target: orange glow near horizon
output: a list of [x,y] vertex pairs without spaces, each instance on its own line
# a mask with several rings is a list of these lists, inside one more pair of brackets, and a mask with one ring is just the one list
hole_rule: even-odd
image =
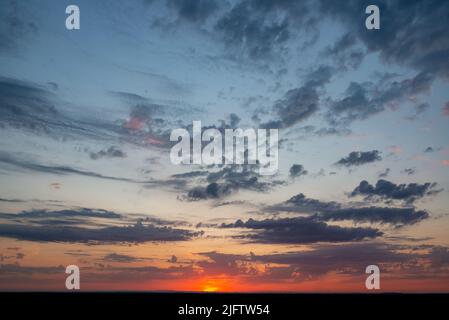
[[207,278],[200,281],[199,282],[198,291],[207,292],[219,292],[232,291],[229,279],[223,278]]

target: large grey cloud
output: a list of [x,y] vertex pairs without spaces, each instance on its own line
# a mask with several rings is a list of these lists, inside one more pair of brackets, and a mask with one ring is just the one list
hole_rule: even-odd
[[30,19],[29,13],[27,11],[27,6],[21,3],[20,1],[9,0],[3,2],[0,11],[0,53],[10,53],[17,54],[21,45],[32,39],[32,36],[38,34],[39,29],[38,25],[34,19]]
[[221,225],[222,228],[244,228],[258,231],[257,232],[241,235],[240,237],[254,242],[263,243],[290,244],[301,244],[321,242],[338,242],[359,241],[365,239],[380,237],[383,234],[379,230],[371,228],[351,227],[342,227],[334,225],[329,225],[323,222],[317,220],[312,217],[296,217],[294,218],[285,218],[258,220],[250,219],[245,222],[238,220],[234,223]]
[[48,128],[48,124],[52,118],[54,122],[58,122],[60,116],[55,106],[55,96],[50,92],[44,88],[30,83],[8,78],[0,77],[0,122],[6,124],[16,127],[37,130],[45,132]]
[[91,218],[119,219],[123,217],[121,214],[110,211],[98,209],[82,208],[76,209],[68,209],[52,211],[34,209],[36,210],[23,211],[19,213],[12,214],[8,214],[0,213],[0,218],[23,219],[23,218],[27,219],[54,218],[70,218],[74,217]]
[[[379,52],[382,58],[388,63],[394,63],[414,68],[419,72],[429,73],[447,78],[449,74],[449,61],[447,57],[449,53],[449,41],[446,35],[449,33],[449,26],[446,22],[449,5],[447,1],[434,0],[406,1],[384,0],[371,1],[365,0],[361,1],[355,0],[340,2],[329,0],[321,0],[321,8],[322,12],[338,19],[361,40],[370,52]],[[373,3],[379,6],[381,14],[381,29],[373,31],[366,29],[364,23],[366,17],[365,8]]]
[[388,108],[396,108],[399,103],[406,101],[413,103],[415,98],[420,94],[429,92],[433,78],[430,73],[426,73],[422,72],[411,78],[399,81],[394,79],[390,80],[380,79],[377,83],[369,82],[361,83],[351,82],[346,90],[343,98],[331,101],[326,117],[329,122],[334,125],[347,125],[356,120],[363,120],[384,111]]
[[305,77],[305,83],[301,86],[287,91],[281,99],[277,100],[273,107],[274,119],[259,125],[265,128],[288,128],[293,126],[308,119],[318,111],[320,102],[320,96],[319,91],[323,86],[329,82],[333,72],[332,68],[326,65],[321,65],[308,73]]
[[[348,243],[335,245],[329,244],[312,245],[310,250],[280,252],[264,254],[229,254],[215,251],[198,253],[209,259],[198,263],[206,274],[226,274],[233,275],[244,274],[255,282],[263,280],[276,282],[283,281],[303,281],[314,280],[327,274],[363,275],[367,265],[376,264],[386,273],[413,278],[420,278],[428,276],[437,277],[443,281],[447,280],[447,269],[449,265],[449,251],[447,247],[431,246],[424,247],[393,244],[375,241],[376,242]],[[264,265],[263,271],[256,266],[260,264]]]
[[397,226],[414,224],[430,217],[427,211],[417,210],[414,208],[400,208],[378,207],[362,207],[360,208],[344,208],[326,212],[319,214],[318,219],[322,219],[328,221],[334,221],[351,220],[355,222],[366,222],[373,223],[375,222],[391,224]]
[[412,207],[380,207],[355,205],[323,201],[306,197],[304,194],[301,193],[292,197],[288,200],[278,204],[265,207],[262,211],[270,213],[283,213],[281,212],[309,214],[308,218],[318,221],[336,221],[349,220],[355,223],[365,222],[370,223],[374,223],[389,224],[397,227],[414,224],[430,217],[429,212],[422,210],[418,210]]
[[96,160],[102,158],[124,158],[127,156],[126,153],[117,147],[113,146],[110,147],[104,150],[101,150],[97,152],[92,152],[89,154],[91,159]]
[[27,224],[0,224],[0,236],[22,240],[44,242],[70,242],[111,243],[118,242],[141,243],[151,241],[185,241],[201,234],[200,232],[193,232],[186,230],[167,227],[157,227],[151,224],[145,225],[139,221],[135,225],[129,226],[112,226],[97,228],[93,228],[69,226],[56,226],[50,225],[38,226]]

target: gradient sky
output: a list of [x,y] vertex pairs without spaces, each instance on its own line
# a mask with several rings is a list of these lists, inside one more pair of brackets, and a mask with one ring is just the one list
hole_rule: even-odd
[[[365,291],[366,265],[379,265],[381,272],[381,288],[385,291],[449,292],[449,36],[449,1],[366,1],[220,0],[56,1],[3,1],[0,10],[0,261],[0,290],[64,290],[65,266],[73,263],[81,268],[81,289],[90,290],[286,291],[311,292]],[[273,176],[260,176],[256,166],[178,166],[170,163],[170,131],[176,128],[190,128],[193,120],[201,120],[204,126],[218,128],[279,128],[279,172]],[[380,6],[381,30],[365,29],[365,7],[371,3]],[[78,5],[81,12],[81,30],[65,29],[65,7],[70,4]]]

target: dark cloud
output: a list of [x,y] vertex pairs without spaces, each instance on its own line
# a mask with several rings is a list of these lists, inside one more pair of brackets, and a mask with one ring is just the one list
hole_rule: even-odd
[[345,205],[337,202],[326,202],[315,199],[307,198],[303,193],[294,196],[285,202],[264,208],[263,212],[273,212],[277,213],[284,212],[291,212],[307,214],[314,214],[306,218],[318,221],[333,221],[350,220],[356,223],[365,222],[374,223],[389,224],[398,227],[406,225],[414,224],[429,217],[429,214],[425,211],[420,211],[413,208],[377,207],[345,207]]
[[[274,19],[275,13],[270,14],[269,9],[259,6],[258,1],[242,1],[234,6],[231,10],[223,15],[216,24],[215,29],[218,34],[220,34],[227,47],[234,49],[234,54],[253,59],[258,59],[271,57],[276,52],[281,50],[280,46],[286,43],[290,36],[288,19]],[[277,6],[273,3],[271,9]]]
[[197,186],[188,191],[185,199],[192,201],[211,199],[218,199],[227,196],[240,190],[248,190],[260,192],[265,192],[278,185],[284,184],[283,181],[272,179],[268,181],[259,175],[257,171],[257,165],[232,165],[226,166],[217,171],[208,172],[205,182],[207,186]]
[[[386,273],[391,273],[405,275],[411,278],[420,278],[430,275],[434,277],[440,277],[442,281],[447,279],[447,268],[449,264],[448,248],[444,247],[430,246],[418,252],[414,246],[397,245],[380,242],[360,242],[362,243],[328,244],[312,245],[309,250],[281,252],[266,254],[256,254],[252,252],[248,254],[230,254],[213,251],[197,254],[208,258],[208,261],[199,261],[198,266],[207,274],[246,275],[247,279],[255,281],[282,281],[295,282],[314,280],[327,274],[360,275],[364,274],[367,265],[376,264]],[[262,271],[258,266],[263,265]]]
[[414,175],[416,172],[417,171],[413,168],[407,168],[402,171],[402,172],[408,175]]
[[386,168],[385,171],[384,171],[380,173],[379,173],[378,177],[380,178],[384,178],[388,177],[389,173],[390,175],[391,170],[390,168]]
[[201,234],[200,232],[193,232],[186,230],[167,227],[157,227],[151,224],[145,225],[138,221],[134,226],[112,226],[101,228],[91,228],[64,226],[36,226],[21,224],[0,224],[0,233],[2,237],[14,238],[20,240],[48,242],[78,242],[101,243],[126,242],[135,243],[141,243],[151,241],[185,241]]
[[0,202],[4,202],[17,203],[25,202],[24,200],[18,199],[12,199],[0,198]]
[[352,152],[347,156],[341,159],[335,163],[336,165],[341,166],[350,167],[354,166],[358,166],[382,160],[382,156],[381,158],[380,153],[378,150],[373,150],[371,151],[365,151],[367,152],[360,151],[356,151]]
[[57,123],[60,114],[56,110],[54,102],[55,98],[51,93],[40,87],[34,84],[13,79],[0,77],[0,122],[16,127],[46,132],[48,128],[47,124],[52,120]]
[[278,212],[283,211],[288,212],[309,213],[313,213],[325,211],[334,210],[340,208],[340,204],[333,202],[328,202],[322,201],[315,199],[307,198],[302,192],[292,197],[288,200],[282,203],[265,208],[265,211],[274,212]]
[[8,1],[4,1],[0,9],[0,53],[17,53],[19,45],[30,39],[32,36],[37,34],[39,29],[34,21],[25,15],[27,7],[19,1],[10,0]]
[[5,276],[7,277],[18,273],[23,275],[40,274],[59,274],[64,272],[65,267],[61,265],[60,266],[50,267],[28,266],[21,266],[17,264],[2,264],[0,267],[0,276]]
[[0,152],[0,164],[2,164],[10,167],[12,166],[21,170],[32,171],[41,173],[45,173],[59,175],[63,175],[72,174],[95,178],[127,182],[138,183],[147,183],[144,181],[140,181],[132,179],[109,176],[104,175],[97,173],[73,168],[69,166],[56,166],[39,164],[25,159],[20,159],[16,158],[5,152]]
[[446,22],[449,9],[449,3],[445,1],[433,0],[428,1],[424,0],[411,2],[407,1],[378,0],[375,4],[379,6],[381,14],[381,25],[379,30],[366,30],[364,22],[366,18],[365,8],[373,3],[367,0],[362,1],[352,0],[341,3],[330,0],[321,0],[321,8],[322,12],[336,18],[348,27],[366,47],[369,52],[379,52],[384,61],[412,67],[419,72],[429,73],[447,78],[449,74],[449,59],[449,42],[446,36],[449,32],[449,26]]
[[381,80],[377,83],[368,82],[362,83],[351,82],[346,90],[345,95],[342,99],[331,101],[328,112],[326,115],[327,120],[333,125],[347,125],[356,120],[363,120],[384,111],[388,108],[396,108],[400,102],[407,101],[414,103],[417,95],[424,93],[429,92],[432,81],[432,76],[428,73],[419,73],[413,78],[400,81],[389,81]]
[[235,113],[231,113],[229,116],[229,121],[231,129],[232,128],[236,128],[240,122],[241,120],[241,118],[237,115]]
[[328,221],[334,221],[351,220],[355,222],[367,222],[372,223],[376,222],[398,226],[405,225],[411,225],[428,218],[429,214],[425,211],[418,211],[413,208],[398,208],[376,207],[364,207],[360,208],[344,208],[319,214],[319,218]]
[[287,128],[306,120],[318,111],[320,99],[319,89],[329,82],[333,72],[333,70],[330,66],[321,65],[305,76],[306,81],[303,86],[289,90],[285,93],[284,97],[276,102],[273,107],[273,111],[275,115],[275,119],[259,125],[264,128]]
[[114,212],[98,209],[80,208],[78,209],[69,209],[53,211],[41,210],[37,210],[23,211],[19,213],[13,214],[0,214],[0,218],[30,218],[34,219],[41,218],[66,218],[75,217],[94,218],[117,219],[122,218],[122,215]]
[[305,86],[287,91],[283,99],[277,101],[273,108],[276,115],[279,119],[270,121],[261,125],[264,128],[287,128],[292,126],[299,122],[307,119],[317,111],[319,106],[319,96],[314,86]]
[[442,109],[443,113],[444,116],[449,117],[449,102],[447,102],[443,107]]
[[335,42],[332,46],[328,46],[323,53],[325,57],[331,57],[336,63],[339,67],[339,69],[346,69],[349,67],[356,69],[361,63],[364,58],[365,54],[362,50],[356,47],[357,39],[354,34],[348,32]]
[[53,92],[49,91],[47,85],[43,86],[30,82],[22,81],[15,79],[0,77],[0,128],[10,127],[17,128],[29,132],[47,135],[56,139],[65,139],[69,137],[84,137],[93,138],[97,140],[105,140],[115,138],[120,131],[118,125],[105,122],[104,119],[93,119],[87,120],[76,116],[72,113],[67,112],[62,108],[68,104],[59,99]]
[[199,171],[193,171],[177,174],[173,174],[172,176],[173,178],[182,179],[187,179],[199,177],[206,176],[209,174],[208,171],[201,171],[197,170]]
[[110,253],[103,257],[103,261],[104,260],[108,262],[118,262],[129,263],[139,261],[142,259],[131,256],[122,254],[113,253]]
[[[109,264],[97,263],[95,268],[90,267],[83,269],[82,281],[86,284],[111,283],[121,282],[129,285],[131,283],[140,284],[143,278],[151,280],[162,279],[184,279],[191,278],[197,274],[190,266],[172,266],[168,268],[162,268],[150,265],[136,266],[113,266]],[[61,265],[55,267],[51,266],[45,267],[24,266],[17,264],[0,264],[0,278],[3,289],[16,288],[20,283],[21,287],[29,288],[29,282],[33,283],[34,288],[39,287],[45,290],[49,284],[57,286],[57,284],[64,283],[64,273],[65,267]],[[39,281],[39,277],[30,277],[35,274],[46,275],[42,281]]]
[[357,241],[369,238],[374,238],[383,235],[379,230],[370,228],[364,228],[342,227],[333,225],[329,225],[323,222],[315,220],[313,217],[297,217],[295,218],[267,219],[263,220],[256,220],[250,219],[245,222],[238,220],[234,223],[221,225],[222,228],[244,228],[256,230],[256,232],[239,236],[240,238],[248,239],[253,242],[263,243],[294,244],[301,244],[321,242],[340,242]]
[[90,158],[94,160],[96,160],[102,158],[124,158],[127,156],[126,153],[114,146],[112,146],[105,150],[101,150],[97,152],[91,152],[90,154]]
[[[321,245],[309,251],[302,251],[252,256],[253,260],[260,261],[264,263],[281,264],[285,264],[289,266],[284,274],[285,278],[291,278],[292,271],[299,275],[299,280],[314,279],[323,275],[334,272],[341,274],[363,274],[367,265],[374,264],[379,265],[384,272],[394,271],[396,273],[406,274],[410,277],[414,277],[421,278],[426,275],[439,276],[443,278],[447,278],[445,271],[449,263],[447,255],[447,248],[441,247],[433,247],[422,253],[416,252],[413,247],[389,244],[380,242],[366,242],[360,243],[333,245]],[[438,266],[438,260],[441,256],[441,264]],[[417,262],[424,261],[423,265]],[[431,265],[431,268],[425,265]]]
[[298,177],[303,175],[307,175],[308,173],[308,171],[304,169],[303,165],[297,164],[293,164],[290,168],[289,173],[291,178],[292,177]]
[[184,19],[188,21],[197,22],[203,22],[213,13],[219,8],[218,3],[214,0],[169,0],[168,5],[176,10],[178,17]]
[[399,200],[410,203],[427,196],[431,196],[437,194],[443,190],[441,189],[435,189],[438,184],[429,182],[422,184],[415,183],[405,184],[396,184],[387,180],[379,179],[375,186],[364,180],[349,194],[352,197],[360,195],[365,197],[366,200],[374,199],[391,200]]
[[324,128],[317,129],[313,134],[317,136],[322,137],[334,135],[339,136],[346,136],[350,134],[351,134],[352,131],[351,130],[347,128],[329,127],[322,127]]

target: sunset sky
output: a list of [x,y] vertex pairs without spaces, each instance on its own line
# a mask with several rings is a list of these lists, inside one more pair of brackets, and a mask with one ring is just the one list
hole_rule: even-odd
[[[449,292],[449,1],[354,1],[243,0],[29,1],[1,0],[0,15],[0,290],[65,290],[65,266],[75,264],[81,270],[81,290],[357,292],[365,292],[366,266],[375,264],[381,269],[381,290],[400,292]],[[170,163],[170,132],[177,128],[190,128],[196,119],[209,128],[279,128],[279,171],[273,176],[261,176],[256,165],[177,165]],[[81,30],[66,30],[66,8],[71,3],[80,7]],[[365,29],[366,6],[373,3],[380,7],[380,30]]]

